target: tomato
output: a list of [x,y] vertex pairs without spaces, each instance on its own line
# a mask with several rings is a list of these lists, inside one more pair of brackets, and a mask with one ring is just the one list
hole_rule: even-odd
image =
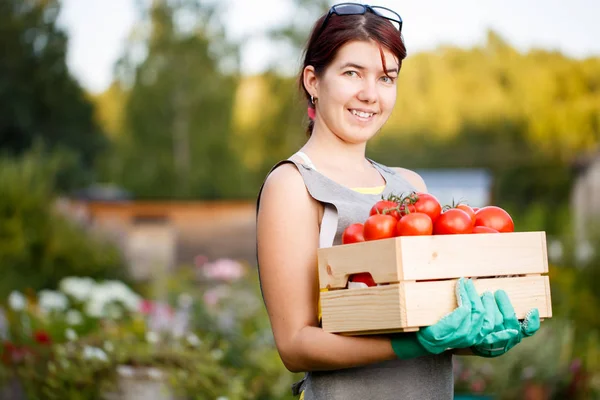
[[478,207],[472,207],[472,209],[475,213],[481,208]]
[[360,282],[364,283],[368,286],[370,287],[372,286],[376,286],[376,282],[373,279],[370,273],[357,273],[359,274],[354,274],[350,276],[349,280],[353,282]]
[[363,233],[363,224],[359,223],[355,223],[348,226],[344,231],[342,237],[342,244],[347,244],[361,242],[365,241]]
[[455,208],[453,208],[443,212],[434,224],[433,233],[437,235],[442,234],[467,234],[472,232],[472,222],[470,216],[465,211]]
[[380,200],[371,208],[369,216],[380,214],[384,214],[393,216],[397,221],[401,216],[397,210],[390,211],[386,212],[386,210],[389,210],[398,208],[398,203],[393,201],[387,200]]
[[415,212],[404,216],[399,220],[396,226],[396,236],[412,236],[431,235],[433,231],[433,223],[430,217],[426,213]]
[[500,233],[496,230],[485,226],[475,226],[473,229],[472,233],[476,234],[485,233]]
[[514,223],[510,215],[502,208],[495,206],[487,206],[478,210],[476,214],[476,226],[485,226],[496,230],[499,232],[514,232]]
[[414,205],[410,204],[402,204],[400,207],[400,212],[401,216],[408,215],[408,214],[416,212],[416,209]]
[[376,214],[371,216],[364,222],[363,234],[365,241],[375,240],[394,237],[397,223],[397,219],[390,215]]
[[436,197],[430,194],[426,193],[417,193],[417,199],[414,204],[415,212],[423,213],[429,216],[433,223],[438,219],[441,213],[442,208],[439,202]]
[[474,227],[475,226],[476,218],[474,210],[468,205],[466,204],[458,204],[455,208],[465,211],[468,214],[471,219],[472,223],[472,227]]

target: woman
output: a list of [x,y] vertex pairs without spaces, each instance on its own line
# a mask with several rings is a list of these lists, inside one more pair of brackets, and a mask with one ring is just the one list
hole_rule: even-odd
[[478,345],[496,329],[504,328],[494,324],[492,312],[496,304],[491,293],[479,297],[469,280],[459,280],[457,287],[459,308],[441,322],[417,333],[388,336],[350,337],[327,333],[320,328],[318,305],[317,248],[341,243],[341,234],[349,224],[364,221],[372,205],[384,195],[427,190],[423,179],[415,172],[402,168],[390,168],[365,158],[366,144],[381,128],[392,112],[396,98],[396,82],[406,51],[401,34],[402,21],[399,15],[388,9],[344,2],[334,6],[316,22],[308,43],[299,82],[309,104],[309,138],[300,151],[275,166],[269,174],[259,195],[257,222],[257,239],[261,286],[278,350],[284,364],[291,372],[307,372],[305,378],[296,388],[305,399],[453,399],[452,353]]

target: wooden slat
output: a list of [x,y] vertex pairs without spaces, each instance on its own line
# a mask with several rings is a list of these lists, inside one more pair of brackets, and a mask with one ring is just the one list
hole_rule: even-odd
[[400,304],[400,284],[394,284],[377,287],[329,291],[321,293],[321,306],[323,329],[329,332],[381,331],[400,328],[407,323],[402,318]]
[[547,273],[548,267],[545,232],[518,232],[516,233],[422,236],[418,237],[402,237],[319,249],[318,254],[320,287],[333,289],[346,287],[348,277],[353,274],[363,272],[370,272],[376,283],[393,283],[405,280],[420,280],[447,279],[463,277],[518,275],[538,273]]
[[318,264],[320,289],[345,288],[349,275],[364,272],[370,272],[374,279],[378,283],[399,282],[397,266],[399,262],[395,238],[373,241],[318,249]]
[[[412,327],[427,326],[434,323],[457,307],[455,292],[456,280],[423,282],[403,282],[405,294],[405,305],[407,318],[405,327]],[[489,291],[494,292],[499,289],[504,289],[509,297],[519,319],[524,318],[527,312],[533,308],[538,308],[541,318],[548,318],[552,316],[552,309],[549,294],[549,278],[545,276],[527,276],[523,277],[482,279],[474,280],[475,286],[479,294]]]
[[517,233],[453,235],[409,237],[400,238],[401,248],[401,267],[400,280],[419,280],[440,279],[481,276],[518,275],[537,273],[548,273],[548,267],[545,232],[519,232]]
[[[323,321],[323,329],[329,332],[349,334],[371,334],[378,331],[392,332],[432,325],[457,306],[455,292],[456,279],[444,281],[420,282],[407,282],[363,289],[338,290],[321,293],[321,302]],[[538,308],[541,318],[548,318],[552,316],[552,310],[548,277],[542,275],[509,278],[475,279],[475,285],[479,294],[487,290],[493,291],[504,288],[510,298],[518,318],[522,319],[531,308]]]

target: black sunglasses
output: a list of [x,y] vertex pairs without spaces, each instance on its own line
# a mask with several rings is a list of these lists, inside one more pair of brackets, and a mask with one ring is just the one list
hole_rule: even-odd
[[377,6],[372,6],[364,4],[354,3],[341,3],[332,6],[322,24],[317,35],[318,37],[325,27],[330,17],[334,14],[339,16],[356,15],[362,15],[368,12],[370,12],[376,15],[384,18],[392,22],[392,23],[398,30],[401,33],[403,21],[399,14],[392,10],[385,7]]

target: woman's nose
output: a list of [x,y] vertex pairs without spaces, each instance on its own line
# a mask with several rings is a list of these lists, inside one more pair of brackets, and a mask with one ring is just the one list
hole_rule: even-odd
[[377,101],[377,97],[376,84],[366,79],[362,82],[362,86],[358,94],[358,100],[369,103],[373,103]]

